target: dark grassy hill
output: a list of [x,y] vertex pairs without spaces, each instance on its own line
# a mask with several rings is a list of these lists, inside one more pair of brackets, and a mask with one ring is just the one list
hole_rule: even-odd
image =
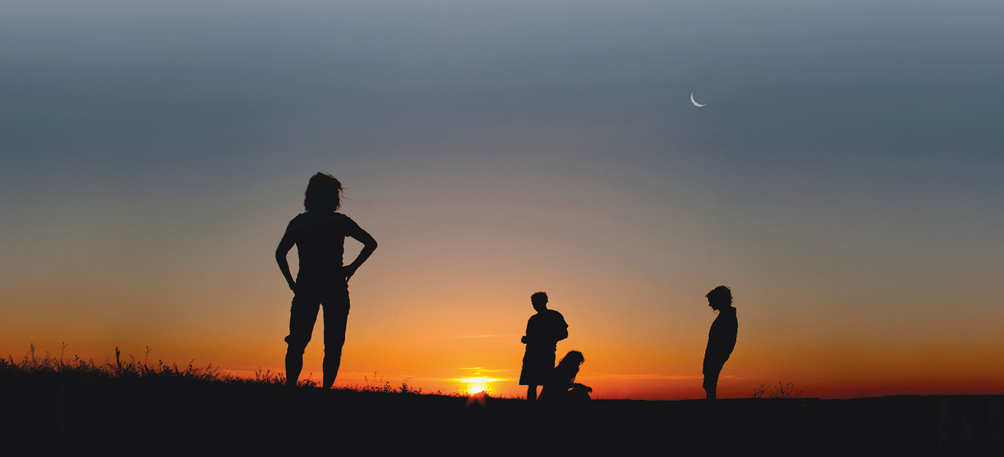
[[1002,455],[1002,396],[890,397],[847,400],[792,399],[755,399],[664,401],[595,400],[559,411],[533,408],[523,400],[439,395],[421,395],[388,387],[324,391],[315,387],[283,388],[281,378],[265,376],[252,381],[214,375],[211,371],[143,368],[139,364],[84,368],[36,369],[7,361],[0,365],[0,386],[4,398],[0,421],[2,443],[28,443],[40,450],[65,451],[101,450],[107,453],[204,453],[234,451],[279,452],[295,451],[344,452],[366,455],[413,454],[426,449],[448,454],[515,454],[548,455],[642,452],[664,455],[775,450],[788,454],[813,455],[843,452],[872,454],[882,451],[923,453],[961,451]]

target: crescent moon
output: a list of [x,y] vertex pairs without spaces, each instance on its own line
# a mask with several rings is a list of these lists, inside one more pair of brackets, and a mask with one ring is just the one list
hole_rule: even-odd
[[690,97],[693,104],[697,107],[703,107],[707,105],[705,104],[698,104],[695,100],[692,91],[691,97]]

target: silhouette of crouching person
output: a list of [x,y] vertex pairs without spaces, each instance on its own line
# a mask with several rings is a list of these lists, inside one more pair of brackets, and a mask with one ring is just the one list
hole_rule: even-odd
[[578,403],[590,399],[591,388],[582,384],[574,382],[580,366],[585,361],[582,353],[578,351],[569,351],[552,371],[538,399],[541,404],[557,407]]
[[[324,336],[323,387],[328,390],[333,384],[339,368],[350,306],[348,288],[348,281],[377,247],[377,241],[346,215],[336,212],[340,208],[342,188],[341,183],[331,175],[318,173],[309,180],[304,201],[305,211],[290,221],[276,251],[276,261],[294,296],[291,304],[289,334],[285,339],[288,346],[285,359],[287,386],[295,387],[303,364],[303,353],[310,340],[320,307],[324,306]],[[347,266],[343,266],[344,242],[345,237],[352,237],[364,245],[355,260]],[[299,261],[297,279],[293,280],[286,258],[287,253],[296,244]]]
[[732,305],[732,296],[729,288],[723,285],[715,288],[706,295],[710,306],[713,310],[718,311],[718,315],[711,327],[703,365],[704,380],[703,385],[707,400],[717,400],[717,384],[721,370],[733,351],[737,340],[737,323],[736,310]]

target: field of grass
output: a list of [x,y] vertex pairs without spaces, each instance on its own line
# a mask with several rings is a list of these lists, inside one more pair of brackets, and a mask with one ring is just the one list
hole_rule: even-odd
[[74,452],[95,448],[105,453],[204,453],[227,451],[286,452],[294,450],[382,455],[430,449],[445,454],[508,454],[553,455],[639,452],[683,455],[755,450],[774,450],[793,454],[814,455],[840,451],[871,454],[884,451],[925,453],[956,450],[1002,455],[1002,396],[907,396],[844,400],[797,398],[765,398],[732,399],[707,402],[702,400],[668,401],[596,400],[561,410],[535,408],[520,399],[418,393],[405,386],[395,388],[386,383],[325,391],[308,382],[295,389],[284,388],[284,376],[265,372],[249,378],[220,375],[212,368],[180,367],[116,356],[115,361],[105,364],[51,356],[0,359],[0,386],[4,399],[0,417],[0,437],[3,443],[30,443],[36,450]]

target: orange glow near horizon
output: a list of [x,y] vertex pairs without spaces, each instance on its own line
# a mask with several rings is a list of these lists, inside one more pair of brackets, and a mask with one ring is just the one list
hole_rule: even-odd
[[[757,347],[738,347],[726,365],[719,383],[719,398],[749,398],[758,386],[764,385],[768,396],[781,384],[792,383],[801,397],[844,398],[906,394],[1001,394],[1002,368],[977,364],[982,357],[997,357],[998,352],[955,354],[948,348],[923,347],[893,352],[865,354],[809,347],[777,357],[758,355]],[[449,365],[448,357],[430,357],[423,360],[402,353],[397,360],[388,356],[394,348],[383,347],[376,341],[360,341],[361,334],[357,341],[348,343],[336,387],[381,386],[387,382],[396,390],[404,384],[427,393],[456,393],[470,395],[486,391],[494,397],[522,397],[526,390],[516,382],[520,368],[521,344],[478,337],[470,353],[490,368],[458,368]],[[586,339],[576,338],[575,346],[559,344],[559,352],[573,348],[582,350],[587,359],[575,381],[593,387],[593,399],[675,400],[703,398],[700,343],[681,349],[691,353],[675,361],[672,353],[649,353],[645,358],[654,358],[655,365],[642,358],[631,359],[632,354],[608,348],[600,348]],[[148,363],[155,364],[159,360],[184,368],[193,359],[196,368],[211,364],[226,373],[253,378],[260,367],[248,364],[257,357],[218,357],[223,353],[202,347],[203,357],[186,356],[189,351],[169,351],[152,346]],[[114,345],[108,350],[83,350],[87,345],[70,344],[63,356],[67,361],[78,355],[84,359],[92,358],[100,365],[114,358]],[[308,349],[302,378],[320,382],[321,346],[312,344]],[[271,362],[260,364],[261,373],[282,374],[282,348],[270,347]],[[132,357],[144,361],[144,346],[120,345],[124,358]],[[37,358],[48,354],[59,358],[59,348],[40,341],[35,344]],[[428,348],[434,354],[444,340],[448,346],[452,339],[441,339],[415,348],[419,353]],[[359,369],[380,358],[391,368]],[[438,377],[437,372],[467,372],[459,377]],[[26,346],[17,356],[11,351],[10,357],[16,360],[29,354]],[[453,356],[463,359],[467,351],[458,351]],[[813,353],[823,356],[817,359],[808,358]],[[394,363],[406,370],[393,370]]]
[[[719,398],[747,398],[763,383],[768,396],[778,384],[792,383],[802,397],[843,398],[905,394],[1002,394],[1004,363],[986,363],[1000,360],[1004,347],[993,332],[976,327],[963,338],[942,332],[870,336],[866,333],[840,340],[839,327],[820,326],[811,334],[794,327],[780,327],[774,322],[786,319],[765,306],[754,289],[747,298],[735,287],[740,328],[736,350],[726,364],[719,383]],[[388,298],[378,282],[362,275],[353,288],[353,304],[337,386],[346,387],[389,384],[396,389],[404,384],[427,393],[476,393],[486,389],[491,396],[524,397],[527,388],[517,384],[525,346],[518,341],[532,312],[526,291],[493,294],[486,282],[486,299],[478,289],[456,291],[454,296],[438,296],[417,285],[405,305],[393,309],[376,300]],[[569,338],[558,343],[557,359],[573,348],[586,357],[576,381],[593,387],[592,398],[662,400],[703,398],[701,364],[708,328],[716,316],[696,299],[682,305],[661,307],[643,319],[632,318],[629,310],[604,306],[612,299],[588,289],[576,295],[551,290],[552,307],[562,312],[569,324]],[[37,320],[37,315],[25,314],[21,327],[7,327],[0,340],[2,353],[16,360],[28,355],[30,342],[36,346],[35,356],[60,356],[61,343],[68,343],[63,359],[92,358],[98,365],[111,361],[118,346],[124,357],[170,364],[219,367],[220,371],[253,378],[258,370],[273,374],[282,373],[288,310],[268,304],[268,311],[231,316],[230,306],[185,326],[172,323],[170,316],[148,321],[141,331],[109,331],[104,338],[94,338],[86,328],[59,321]],[[307,351],[301,379],[321,380],[323,318],[319,320]],[[247,298],[251,310],[267,308],[256,303],[289,300],[285,291],[272,298]],[[39,297],[23,297],[24,302],[45,309],[45,292]],[[240,326],[218,327],[214,324],[237,316]],[[87,319],[100,323],[100,314]]]

